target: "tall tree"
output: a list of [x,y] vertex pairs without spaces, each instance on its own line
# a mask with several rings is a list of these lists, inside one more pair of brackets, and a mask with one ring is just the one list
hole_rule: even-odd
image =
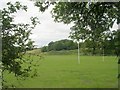
[[15,76],[19,76],[20,75],[25,76],[25,72],[26,74],[29,70],[30,72],[30,68],[24,69],[26,68],[23,68],[21,64],[25,63],[26,61],[22,59],[22,57],[29,48],[30,50],[33,46],[33,40],[32,42],[29,38],[30,33],[31,35],[31,30],[37,25],[38,21],[37,17],[32,17],[31,20],[31,24],[22,24],[24,23],[18,24],[14,23],[14,17],[12,17],[12,13],[13,14],[18,12],[16,11],[23,10],[27,11],[27,6],[21,5],[20,2],[16,2],[13,4],[10,2],[8,2],[7,5],[8,7],[7,8],[3,8],[3,10],[1,10],[1,15],[2,17],[0,19],[2,23],[1,27],[2,29],[1,33],[2,39],[2,59],[3,71],[6,70],[15,74]]
[[[56,4],[52,11],[52,14],[55,20],[55,21],[60,22],[65,22],[63,23],[68,24],[72,22],[74,23],[73,29],[74,27],[77,29],[72,30],[71,33],[74,33],[76,30],[76,35],[71,36],[73,37],[77,37],[81,38],[79,36],[80,34],[83,37],[87,36],[89,37],[85,37],[91,39],[94,44],[93,45],[93,55],[95,52],[95,50],[99,41],[99,39],[103,33],[104,32],[110,30],[109,28],[112,27],[113,24],[117,18],[117,9],[119,5],[118,4],[118,3],[97,2],[95,3],[79,2],[71,2],[73,3],[65,2],[58,2],[60,3]],[[77,33],[79,30],[79,35]]]
[[[51,4],[55,4],[55,6],[52,11],[52,15],[56,22],[64,22],[65,24],[74,23],[74,24],[73,28],[77,28],[73,30],[72,30],[70,34],[72,35],[69,35],[73,38],[74,36],[74,39],[78,37],[80,35],[81,36],[85,36],[90,35],[86,38],[89,38],[94,43],[93,46],[93,55],[95,52],[95,50],[99,43],[101,38],[102,34],[107,31],[110,31],[110,29],[113,25],[116,20],[118,25],[119,22],[120,24],[120,2],[56,2]],[[36,6],[40,7],[40,11],[42,8],[45,12],[45,9],[49,7],[51,3],[50,1],[46,1],[42,3],[38,2],[36,2]],[[85,31],[83,34],[82,30],[86,30]],[[79,35],[78,35],[77,31],[78,33],[79,31]],[[76,36],[75,34],[76,31]]]
[[[98,42],[100,37],[101,37],[104,32],[109,31],[110,31],[110,29],[113,25],[116,20],[118,25],[120,22],[120,2],[89,2],[91,3],[83,2],[71,2],[73,3],[65,2],[58,2],[55,6],[52,11],[52,14],[55,20],[55,21],[60,22],[65,22],[63,23],[68,24],[72,22],[73,22],[75,26],[82,27],[82,29],[89,29],[89,38],[92,39],[93,42]],[[117,53],[120,53],[119,48],[120,50],[120,46],[119,34],[119,30],[117,30],[118,34],[117,33],[116,47],[117,55],[120,62],[120,55]],[[96,46],[94,43],[93,46],[93,50],[94,52]],[[82,34],[81,32],[80,34]]]
[[[96,39],[98,42],[97,37],[101,37],[101,34],[106,31],[108,30],[109,32],[110,28],[110,26],[111,28],[116,20],[118,25],[119,23],[120,25],[120,2],[71,2],[73,3],[67,2],[58,2],[54,4],[56,5],[55,6],[52,11],[52,15],[55,20],[55,21],[60,22],[65,22],[63,23],[68,24],[72,22],[75,24],[73,25],[77,25],[81,27],[82,25],[82,29],[90,28],[89,29],[90,33],[89,34],[89,39],[90,37],[94,38],[93,41],[93,43]],[[120,53],[120,48],[119,41],[120,43],[119,39],[120,39],[118,35],[117,37],[117,41],[116,39],[117,46],[116,44],[117,51],[116,52]],[[43,8],[44,8],[44,11],[46,7],[47,7],[47,9],[50,4],[43,5],[39,4],[38,7]],[[118,53],[117,57],[118,56],[120,62],[120,56]],[[119,29],[117,30],[118,34],[119,35]]]

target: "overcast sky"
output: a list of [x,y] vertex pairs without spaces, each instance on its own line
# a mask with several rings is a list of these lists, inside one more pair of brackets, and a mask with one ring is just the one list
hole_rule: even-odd
[[[33,16],[37,16],[39,18],[40,22],[40,24],[36,26],[37,27],[33,30],[32,31],[33,34],[29,37],[34,41],[35,41],[35,45],[37,45],[39,47],[43,46],[48,44],[49,42],[63,39],[67,39],[69,35],[70,29],[70,25],[66,25],[62,23],[55,23],[53,18],[52,17],[50,12],[52,8],[53,7],[51,7],[43,13],[39,12],[39,8],[34,6],[33,2],[25,0],[19,0],[21,3],[28,6],[28,10],[27,12],[23,11],[19,11],[16,15],[15,13],[15,22],[18,23],[29,23],[30,21],[30,17]],[[1,1],[0,2],[0,9],[6,6],[6,4],[5,6],[6,2],[8,2],[8,0],[3,0]],[[12,1],[14,0],[9,0],[9,1],[14,2],[17,0]]]
[[[33,3],[33,2],[26,0],[19,0],[23,5],[27,5],[28,6],[28,10],[27,12],[23,11],[19,11],[16,15],[15,13],[15,22],[18,23],[29,23],[30,21],[30,17],[33,16],[37,16],[39,18],[40,22],[40,24],[36,26],[37,27],[33,30],[32,31],[33,34],[29,37],[34,41],[35,41],[35,45],[37,45],[39,47],[46,45],[50,42],[53,41],[55,41],[63,39],[68,39],[69,34],[71,25],[66,25],[62,23],[55,23],[53,18],[52,17],[50,12],[52,9],[52,7],[51,7],[43,13],[39,12],[39,8],[35,7]],[[0,3],[0,9],[1,9],[6,6],[6,2],[10,1],[13,2],[18,1],[16,0],[1,0]],[[115,23],[112,29],[117,29],[118,27]]]

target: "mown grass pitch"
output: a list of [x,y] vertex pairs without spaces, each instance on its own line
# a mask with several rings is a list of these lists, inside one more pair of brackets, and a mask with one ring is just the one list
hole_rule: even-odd
[[[46,55],[43,60],[40,61],[38,69],[39,76],[34,78],[29,78],[25,80],[19,80],[19,82],[14,78],[13,77],[13,76],[6,73],[4,75],[9,82],[8,84],[10,83],[17,86],[17,87],[24,88],[62,88],[117,88],[118,86],[118,81],[117,77],[118,73],[118,69],[117,58],[113,56],[105,56],[105,60],[103,63],[102,56],[80,56],[80,64],[78,64],[77,59],[77,55]],[[34,60],[37,60],[38,58],[39,57],[34,57]]]

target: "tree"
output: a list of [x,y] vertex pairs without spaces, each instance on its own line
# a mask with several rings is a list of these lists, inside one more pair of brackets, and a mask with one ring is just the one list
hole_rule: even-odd
[[10,2],[8,2],[7,5],[8,7],[7,8],[3,8],[2,12],[1,10],[1,15],[2,17],[0,19],[2,23],[1,27],[2,29],[1,35],[2,37],[2,58],[3,72],[4,70],[8,70],[8,71],[15,74],[15,76],[22,76],[24,77],[31,69],[30,70],[31,65],[29,63],[28,68],[23,68],[21,64],[26,63],[26,60],[23,59],[23,55],[25,54],[28,49],[32,49],[33,47],[33,40],[32,42],[30,38],[29,40],[29,35],[31,34],[31,30],[37,25],[38,21],[37,17],[31,17],[31,24],[27,24],[19,23],[21,24],[17,23],[19,24],[14,23],[14,17],[12,17],[12,14],[17,13],[18,10],[23,10],[27,11],[27,6],[21,5],[20,2],[16,2],[13,4]]
[[45,46],[41,48],[42,52],[53,51],[67,50],[70,50],[77,49],[77,47],[76,42],[75,44],[72,40],[62,39],[64,40],[54,41],[56,42],[51,42],[47,45],[49,46]]
[[47,52],[48,51],[48,47],[46,46],[45,46],[41,48],[42,53],[43,52]]
[[[60,22],[65,22],[63,23],[68,24],[72,22],[74,23],[73,29],[75,26],[76,30],[72,30],[71,33],[72,34],[76,31],[77,33],[79,30],[79,34],[83,36],[81,37],[89,35],[89,39],[94,43],[93,46],[93,54],[95,53],[96,47],[98,47],[100,41],[101,41],[100,39],[103,33],[107,31],[110,31],[110,26],[111,28],[116,20],[118,24],[119,22],[120,24],[120,2],[71,2],[73,3],[65,2],[58,2],[56,3],[51,3],[56,5],[55,6],[52,11],[52,15],[55,20],[55,21]],[[45,12],[45,9],[49,7],[51,4],[50,0],[42,3],[39,2],[36,2],[36,6],[40,7],[41,10],[42,8]],[[69,35],[73,37],[71,38],[78,36],[78,35]],[[85,30],[85,32],[83,33],[81,32]]]
[[54,50],[54,42],[53,41],[49,43],[48,46],[48,51]]
[[[94,44],[93,45],[93,54],[95,54],[96,47],[98,46],[99,39],[103,33],[104,32],[110,29],[108,28],[112,26],[115,21],[117,17],[115,14],[116,12],[117,14],[117,8],[118,4],[116,3],[102,3],[104,2],[89,3],[89,8],[87,2],[71,2],[73,3],[65,2],[58,2],[60,3],[56,4],[52,11],[52,14],[55,20],[55,21],[60,22],[65,22],[63,23],[68,24],[72,22],[75,24],[73,25],[75,26],[71,27],[75,29],[70,32],[75,34],[71,36],[73,37],[71,38],[81,38],[81,37],[85,39],[89,37],[89,39],[91,39]],[[77,33],[74,33],[75,32]],[[88,37],[85,37],[86,36]]]
[[[65,22],[63,23],[68,24],[72,22],[76,25],[80,26],[81,27],[82,25],[82,29],[90,28],[89,31],[90,31],[89,36],[89,38],[93,38],[93,42],[95,42],[94,38],[95,39],[98,41],[97,37],[101,37],[101,34],[106,31],[109,30],[107,31],[111,30],[109,28],[113,26],[114,22],[117,21],[117,24],[120,24],[120,2],[71,2],[73,3],[65,2],[58,2],[54,4],[56,5],[55,6],[52,11],[52,15],[56,22]],[[120,53],[120,43],[119,39],[120,39],[118,35],[119,35],[119,30],[118,28],[118,33],[116,41],[117,44],[114,46],[117,48],[116,50],[119,62],[120,62],[120,55],[117,53]],[[46,6],[48,8],[49,5],[48,4],[44,5],[44,4],[37,7],[42,7],[45,11]],[[96,48],[93,48],[93,52],[95,49]],[[94,44],[93,46],[95,47]]]
[[[75,26],[82,27],[82,29],[88,29],[89,31],[89,38],[92,39],[93,43],[97,42],[95,41],[99,42],[99,38],[101,37],[104,32],[109,31],[110,31],[110,29],[113,25],[116,20],[118,25],[120,22],[120,2],[89,2],[91,3],[84,2],[71,2],[73,3],[65,2],[58,2],[55,6],[52,11],[52,14],[55,20],[55,21],[60,22],[65,22],[63,23],[68,24],[72,22],[73,22]],[[120,53],[120,42],[119,38],[120,39],[118,35],[119,35],[119,30],[116,31],[118,31],[117,38],[115,43],[118,43],[114,46],[118,49],[116,49],[117,55],[119,59],[119,63],[120,61],[120,55],[117,53]],[[97,45],[96,44],[98,43],[94,44],[93,45],[93,55]],[[79,30],[78,28],[77,30]]]

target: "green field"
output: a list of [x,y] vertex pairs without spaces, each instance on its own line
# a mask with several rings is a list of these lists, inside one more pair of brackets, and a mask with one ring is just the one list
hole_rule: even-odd
[[[7,85],[12,84],[17,86],[18,87],[23,88],[27,87],[28,88],[117,88],[118,86],[118,78],[117,80],[118,69],[117,58],[114,56],[105,56],[105,60],[103,63],[102,56],[80,56],[80,64],[78,64],[77,59],[77,55],[46,55],[39,63],[38,72],[39,74],[40,75],[34,78],[28,78],[25,80],[16,80],[12,75],[5,73],[4,76],[8,82]],[[36,56],[35,55],[34,60],[38,60],[38,57]]]

